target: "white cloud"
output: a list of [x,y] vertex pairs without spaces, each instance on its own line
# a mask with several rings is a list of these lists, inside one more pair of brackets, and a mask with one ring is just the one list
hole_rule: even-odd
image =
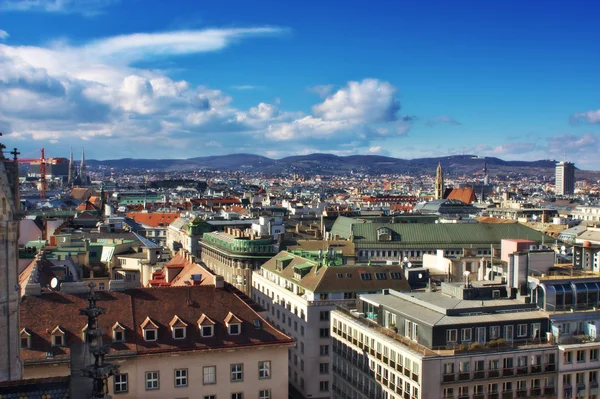
[[368,149],[367,153],[371,155],[383,155],[387,156],[389,155],[389,151],[385,150],[382,146],[373,146]]
[[348,83],[347,87],[343,88],[326,98],[324,102],[313,107],[313,114],[324,119],[333,121],[338,120],[349,120],[355,123],[386,122],[395,121],[400,106],[395,97],[396,90],[394,86],[389,83],[375,79],[366,79],[361,82],[352,81]]
[[600,109],[596,110],[593,110],[574,114],[571,118],[571,121],[576,123],[577,122],[583,121],[592,124],[596,124],[600,123]]
[[231,88],[237,90],[254,90],[262,88],[260,86],[250,85],[232,85]]
[[332,91],[334,89],[334,85],[332,84],[328,84],[326,85],[319,85],[313,86],[308,88],[308,90],[318,95],[322,98],[324,98],[328,96]]
[[107,7],[118,2],[118,0],[5,0],[0,2],[0,10],[8,11],[29,12],[37,12],[60,13],[66,14],[75,13],[79,13],[86,16],[92,16],[102,12]]
[[461,123],[457,121],[453,118],[447,115],[441,115],[426,121],[426,125],[430,126],[434,126],[440,124],[461,125]]
[[0,29],[0,40],[4,40],[8,38],[10,35],[4,30]]
[[46,47],[0,45],[0,125],[6,134],[22,141],[23,151],[34,140],[59,145],[75,141],[87,141],[86,146],[94,157],[136,156],[161,157],[168,156],[185,157],[192,148],[209,147],[221,152],[264,152],[266,143],[274,146],[268,151],[277,151],[281,142],[292,141],[292,151],[309,146],[340,154],[363,153],[375,146],[372,141],[406,134],[411,125],[411,120],[397,116],[399,105],[394,97],[395,89],[390,83],[372,79],[350,83],[314,106],[312,114],[281,109],[280,101],[262,102],[246,110],[233,107],[231,97],[222,91],[184,81],[173,80],[168,75],[169,71],[136,67],[136,61],[145,60],[150,63],[154,58],[215,51],[231,45],[241,39],[265,34],[275,35],[285,31],[277,28],[249,28],[124,35],[102,39],[74,46],[66,42],[54,42]]

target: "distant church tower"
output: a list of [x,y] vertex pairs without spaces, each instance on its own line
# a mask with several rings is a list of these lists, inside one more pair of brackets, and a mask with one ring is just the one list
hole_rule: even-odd
[[20,295],[18,279],[18,249],[19,227],[19,210],[20,204],[17,153],[16,149],[12,152],[14,160],[10,161],[5,158],[2,150],[6,147],[0,144],[0,277],[0,382],[21,379],[23,373],[20,355],[19,306]]
[[77,174],[76,166],[74,162],[73,151],[71,147],[69,164],[68,175],[68,179],[67,184],[70,186],[74,185]]
[[82,157],[80,167],[80,175],[81,185],[83,186],[87,186],[87,169],[85,163],[85,153],[83,148],[82,151]]
[[443,199],[444,189],[444,185],[443,170],[440,162],[438,165],[436,173],[435,188],[435,199]]

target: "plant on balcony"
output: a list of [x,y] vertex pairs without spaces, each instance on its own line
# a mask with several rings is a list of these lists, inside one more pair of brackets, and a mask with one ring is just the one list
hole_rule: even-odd
[[391,323],[390,325],[389,323],[389,328],[395,332],[396,334],[398,331],[398,329],[395,323]]
[[473,351],[480,350],[484,349],[486,347],[482,344],[477,342],[472,342],[469,348],[469,349]]

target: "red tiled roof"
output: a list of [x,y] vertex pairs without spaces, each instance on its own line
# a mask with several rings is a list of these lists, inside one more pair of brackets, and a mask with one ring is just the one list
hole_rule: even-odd
[[167,226],[180,216],[180,213],[165,213],[159,212],[155,213],[135,212],[129,212],[125,215],[132,219],[136,222],[144,225],[156,228],[159,227],[165,227]]
[[446,198],[447,199],[459,200],[467,204],[472,203],[476,201],[476,197],[473,188],[454,188]]
[[[270,325],[255,312],[240,297],[226,289],[217,289],[213,286],[192,286],[185,287],[151,288],[127,290],[123,292],[99,292],[98,306],[106,308],[106,313],[99,317],[99,327],[104,330],[104,342],[110,344],[112,353],[132,353],[140,355],[165,352],[200,350],[209,350],[260,345],[283,344],[293,344],[293,340]],[[70,354],[69,343],[81,342],[82,337],[81,330],[87,322],[86,318],[78,315],[80,309],[88,306],[84,295],[66,294],[54,292],[35,296],[24,296],[20,308],[21,326],[31,332],[31,349],[21,349],[22,359],[26,362],[38,361],[46,359],[46,353],[52,353],[55,360],[67,360]],[[176,314],[187,326],[186,339],[174,339],[169,324]],[[231,311],[242,321],[242,335],[229,335],[224,321],[228,316]],[[157,341],[145,342],[140,327],[148,317],[158,328]],[[215,321],[215,333],[213,337],[202,337],[196,322],[203,316]],[[58,324],[65,333],[66,347],[52,347],[51,342],[51,332]],[[112,329],[117,321],[125,328],[125,342],[112,342]],[[262,328],[256,329],[253,322],[258,318],[261,322]]]

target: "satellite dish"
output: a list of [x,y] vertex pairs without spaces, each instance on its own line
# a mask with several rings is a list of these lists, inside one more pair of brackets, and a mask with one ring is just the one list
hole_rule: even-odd
[[403,262],[408,262],[408,258],[406,257],[404,257],[403,260]]
[[421,273],[419,273],[418,276],[419,279],[422,279],[423,278],[423,274]]
[[533,290],[537,288],[537,283],[532,281],[531,283],[530,281],[528,285],[531,290]]
[[51,288],[53,289],[57,289],[59,285],[59,281],[57,277],[53,277],[50,283]]
[[408,262],[407,267],[410,268],[412,267],[412,263],[410,262]]
[[467,270],[463,272],[464,277],[465,276],[469,276],[471,272]]

